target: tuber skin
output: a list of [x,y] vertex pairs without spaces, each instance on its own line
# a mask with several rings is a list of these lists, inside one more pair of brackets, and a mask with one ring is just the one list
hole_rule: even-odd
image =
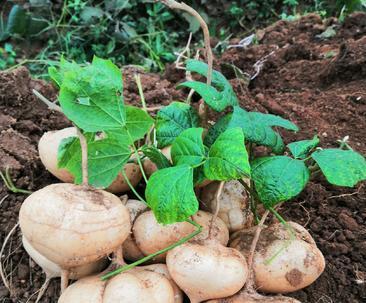
[[207,239],[202,241],[189,242],[175,248],[168,252],[166,260],[169,272],[172,277],[179,287],[188,295],[191,303],[196,303],[215,298],[222,298],[230,296],[238,292],[244,285],[248,276],[248,267],[245,259],[237,250],[223,246],[216,240]]
[[[77,132],[75,127],[71,127],[60,130],[45,132],[39,141],[38,148],[39,154],[41,161],[49,172],[62,181],[66,183],[73,183],[74,179],[73,175],[70,172],[63,168],[58,168],[58,149],[60,144],[63,139],[71,137],[77,137]],[[132,185],[135,186],[139,183],[142,177],[142,174],[138,164],[134,163],[128,163],[124,166],[124,170]],[[106,190],[115,193],[121,193],[131,190],[121,172],[113,182]]]
[[170,275],[166,264],[152,264],[146,266],[140,267],[141,269],[146,270],[150,270],[157,273],[161,274],[167,278],[170,282],[173,288],[174,292],[174,302],[177,303],[183,303],[183,299],[184,299],[182,290],[181,290],[175,282]]
[[97,190],[72,184],[63,183],[50,185],[31,194],[22,204],[19,215],[19,221],[22,232],[32,246],[45,257],[65,270],[97,261],[119,248],[128,236],[131,228],[130,217],[127,209],[115,195],[102,190]]
[[131,303],[143,302],[150,303],[175,303],[174,292],[173,288],[169,280],[162,274],[140,268],[135,268],[124,273],[118,275],[106,281],[102,281],[99,275],[82,279],[73,284],[66,289],[59,299],[57,303],[79,303],[83,302],[94,303],[120,303],[118,302]]
[[[292,222],[288,222],[288,224],[295,234],[293,239],[290,233],[281,223],[276,223],[262,230],[253,259],[253,267],[256,287],[261,291],[271,293],[287,293],[296,291],[306,287],[315,281],[325,269],[325,260],[310,234],[299,224]],[[244,256],[248,257],[251,242],[254,236],[255,228],[238,232],[232,235],[230,246],[239,250]]]
[[[244,187],[239,181],[234,180],[226,182],[219,199],[220,208],[217,216],[222,219],[227,225],[230,232],[233,232],[253,226],[253,215],[249,207],[249,200]],[[201,208],[211,213],[215,213],[217,204],[216,195],[220,182],[212,182],[202,189],[200,196]]]
[[[183,222],[167,225],[162,225],[158,224],[152,211],[147,211],[139,216],[136,220],[133,226],[133,236],[136,242],[136,244],[144,255],[148,255],[164,248],[176,242],[182,238],[190,234],[195,230],[194,226],[187,222]],[[212,214],[202,211],[198,211],[193,217],[194,221],[203,227],[202,232],[192,239],[198,240],[207,238],[210,224],[212,219]],[[213,238],[217,239],[222,245],[226,246],[229,238],[229,233],[225,224],[221,219],[217,218],[213,226]],[[161,254],[155,258],[155,262],[161,262],[165,260],[166,254]]]
[[237,294],[228,298],[211,300],[210,300],[205,303],[301,303],[301,302],[297,300],[292,298],[279,295],[275,296],[264,296],[259,294],[255,292],[253,293],[242,291]]
[[[25,236],[23,236],[22,239],[23,246],[31,258],[36,263],[42,268],[46,275],[46,279],[50,279],[58,277],[61,277],[61,273],[62,269],[58,265],[53,262],[49,260],[36,250],[29,242]],[[103,258],[96,261],[92,263],[87,264],[77,267],[71,269],[69,275],[70,279],[75,280],[82,278],[89,275],[97,273],[101,271],[106,267],[107,263],[107,259]]]
[[[144,255],[136,244],[134,239],[132,237],[133,234],[130,234],[123,244],[123,248],[124,258],[130,261],[136,261],[144,257],[146,255]],[[134,224],[135,220],[140,214],[146,210],[147,210],[147,205],[139,200],[130,199],[126,201],[126,206],[129,212],[132,225]]]

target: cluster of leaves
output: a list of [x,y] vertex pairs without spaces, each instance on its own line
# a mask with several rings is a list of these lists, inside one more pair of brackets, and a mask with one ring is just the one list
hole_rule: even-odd
[[152,70],[162,71],[166,62],[170,62],[175,59],[174,52],[186,38],[188,34],[181,31],[181,24],[193,20],[178,17],[162,4],[152,0],[116,0],[110,1],[70,0],[52,4],[49,0],[38,0],[26,2],[24,6],[14,5],[0,29],[0,41],[19,37],[33,42],[35,39],[44,44],[43,48],[34,59],[39,61],[41,65],[37,62],[30,65],[31,70],[38,74],[42,72],[44,67],[44,60],[58,61],[62,54],[79,63],[91,61],[94,54],[100,57],[107,57],[123,65],[128,64],[137,64]]
[[[285,154],[286,147],[279,133],[272,127],[280,127],[296,132],[298,127],[291,122],[275,115],[247,111],[240,107],[236,96],[229,82],[221,73],[213,71],[212,86],[195,81],[182,82],[181,87],[193,88],[210,108],[218,112],[231,111],[220,119],[206,132],[200,125],[200,119],[196,111],[191,105],[181,102],[174,102],[159,111],[155,121],[157,145],[144,146],[138,150],[156,163],[159,169],[148,180],[145,194],[147,202],[159,222],[167,224],[186,220],[198,211],[198,203],[193,187],[207,180],[225,181],[250,178],[254,187],[251,194],[268,209],[299,194],[305,187],[314,168],[321,170],[329,182],[336,185],[352,187],[360,181],[366,179],[366,161],[361,155],[351,150],[335,149],[315,149],[320,142],[316,135],[313,139],[294,142],[287,145],[290,155]],[[82,67],[76,64],[61,60],[60,69],[50,68],[50,75],[60,88],[59,101],[65,115],[78,127],[83,130],[88,142],[88,167],[90,184],[96,187],[108,187],[129,160],[133,152],[140,158],[134,143],[145,136],[153,125],[154,121],[146,112],[138,108],[124,105],[122,97],[122,76],[120,70],[108,60],[103,60],[95,57],[92,64]],[[76,137],[64,139],[59,149],[59,166],[68,169],[75,177],[77,183],[81,183],[81,150],[79,141]],[[249,157],[246,146],[255,144],[268,147],[271,151],[271,155],[253,159],[253,155]],[[208,68],[204,62],[189,60],[186,67],[190,71],[206,77]],[[158,149],[171,145],[172,164]]]
[[[58,70],[52,66],[49,70],[50,76],[60,88],[59,101],[64,114],[79,128],[83,131],[88,143],[88,161],[89,183],[95,187],[102,188],[109,186],[131,157],[131,148],[136,140],[143,138],[153,124],[153,119],[144,111],[136,107],[124,105],[123,96],[122,75],[120,69],[110,61],[94,57],[92,64],[83,67],[73,62],[62,59]],[[81,160],[81,146],[77,137],[65,138],[59,148],[58,159],[59,168],[66,168],[74,175],[76,184],[80,184],[82,179]]]
[[[0,15],[0,41],[5,41],[11,38],[25,38],[31,43],[36,39],[43,47],[32,60],[29,64],[30,71],[39,76],[44,76],[45,63],[58,61],[62,54],[79,63],[91,60],[94,54],[100,57],[108,57],[121,64],[137,64],[152,70],[163,70],[166,62],[170,62],[175,59],[173,55],[174,51],[184,46],[188,36],[187,31],[181,31],[182,24],[188,25],[190,32],[199,33],[199,24],[195,18],[185,13],[177,15],[160,3],[152,0],[115,0],[109,1],[75,0],[61,1],[53,3],[47,0],[30,0],[21,5],[17,4],[13,5],[5,21]],[[216,37],[222,42],[217,45],[217,52],[226,46],[226,40],[234,34],[241,34],[257,27],[267,25],[275,21],[280,17],[286,17],[312,11],[317,11],[327,16],[337,16],[358,9],[364,8],[364,0],[320,1],[309,1],[300,5],[296,0],[278,1],[261,1],[247,0],[225,1],[207,1],[203,0],[197,1],[188,0],[184,2],[195,8],[204,18],[209,25],[212,36]],[[200,41],[200,35],[194,35],[195,42]]]

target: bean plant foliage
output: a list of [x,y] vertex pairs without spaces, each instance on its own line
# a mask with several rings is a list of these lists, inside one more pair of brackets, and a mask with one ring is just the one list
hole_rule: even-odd
[[[156,164],[158,169],[147,181],[145,193],[146,202],[153,211],[159,223],[168,224],[184,221],[197,212],[199,205],[194,188],[206,180],[224,181],[250,179],[251,183],[250,192],[256,200],[269,209],[298,195],[305,187],[314,171],[321,171],[329,183],[340,186],[353,187],[359,182],[366,179],[366,163],[365,158],[353,150],[340,148],[324,149],[318,147],[319,141],[317,136],[311,139],[294,142],[286,146],[277,128],[283,128],[295,132],[299,129],[294,123],[278,116],[256,112],[249,112],[240,106],[236,95],[228,80],[218,71],[213,72],[212,85],[197,81],[187,81],[178,86],[194,89],[211,109],[217,112],[228,112],[207,130],[203,128],[198,113],[192,105],[181,101],[176,101],[161,109],[154,119],[143,109],[123,104],[123,84],[121,71],[109,60],[94,57],[92,63],[84,66],[62,59],[58,69],[50,68],[49,74],[59,88],[59,103],[64,113],[84,134],[87,140],[89,184],[97,188],[105,188],[109,186],[128,162],[135,161],[141,163],[147,157]],[[58,152],[58,167],[68,169],[74,176],[77,184],[82,183],[81,154],[81,145],[77,137],[63,139]],[[189,59],[186,63],[187,70],[202,76],[207,76],[208,66],[203,62]],[[254,158],[253,147],[261,145],[267,147],[268,155],[264,157]],[[142,139],[151,133],[155,134],[153,144],[141,145]],[[171,145],[171,162],[164,156],[159,149]]]

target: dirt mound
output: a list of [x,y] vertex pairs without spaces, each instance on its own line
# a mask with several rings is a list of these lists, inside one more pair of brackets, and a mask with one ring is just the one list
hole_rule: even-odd
[[[336,140],[350,135],[350,144],[358,151],[366,154],[366,80],[365,76],[366,54],[366,14],[356,14],[349,17],[341,25],[334,19],[323,22],[317,15],[309,15],[295,22],[280,21],[258,33],[259,43],[246,49],[229,49],[216,64],[230,79],[242,105],[249,110],[255,110],[281,115],[294,121],[302,129],[297,133],[282,132],[287,141],[310,138],[317,133],[326,146],[337,146]],[[284,205],[280,212],[287,218],[305,225],[311,232],[327,260],[326,271],[317,282],[306,289],[291,295],[306,303],[327,302],[342,303],[360,303],[366,300],[365,276],[366,272],[366,194],[365,185],[361,185],[356,189],[340,189],[327,184],[322,178],[318,178],[295,200]],[[53,129],[59,129],[70,125],[62,115],[50,112],[45,106],[33,97],[31,90],[37,89],[51,100],[55,99],[55,91],[52,86],[41,81],[31,79],[26,69],[21,68],[11,73],[0,73],[0,169],[10,166],[17,186],[31,190],[36,190],[47,184],[57,182],[42,166],[37,156],[37,143],[43,132]],[[18,230],[10,240],[2,258],[11,286],[11,295],[4,286],[0,285],[0,297],[3,302],[25,302],[42,284],[44,277],[39,269],[29,258],[21,246],[21,236]],[[142,73],[142,82],[148,106],[165,105],[182,97],[182,92],[174,89],[176,83],[182,80],[184,74],[168,68],[164,76]],[[25,196],[8,193],[0,181],[0,239],[1,243],[17,221],[18,212]],[[129,68],[124,72],[125,98],[127,102],[136,105],[140,104],[137,88],[134,78],[136,70]],[[53,281],[41,302],[56,302],[59,292],[58,281]],[[259,74],[248,83],[235,77],[232,69],[228,68],[232,64],[251,75]],[[331,25],[336,34],[328,38],[320,38]],[[35,302],[33,297],[27,302]]]

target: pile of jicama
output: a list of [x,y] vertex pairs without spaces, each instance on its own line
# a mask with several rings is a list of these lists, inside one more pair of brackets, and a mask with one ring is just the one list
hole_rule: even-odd
[[[195,190],[202,208],[190,219],[202,227],[202,231],[189,241],[151,259],[145,264],[134,267],[108,279],[101,277],[116,268],[158,252],[194,232],[195,227],[187,222],[164,225],[160,225],[152,212],[142,201],[130,199],[125,195],[116,196],[129,190],[124,177],[119,175],[109,188],[101,190],[86,186],[67,183],[52,184],[31,194],[22,205],[19,218],[25,248],[34,261],[40,265],[46,274],[46,280],[60,276],[62,293],[58,303],[104,303],[115,302],[180,303],[186,295],[192,303],[203,302],[299,302],[280,294],[293,292],[308,286],[320,276],[325,266],[324,258],[309,233],[296,223],[289,222],[285,225],[273,221],[263,226],[252,260],[249,261],[252,242],[256,232],[245,189],[239,181],[224,182],[221,195],[217,199],[216,195],[220,182],[212,182]],[[39,143],[39,153],[44,166],[55,176],[65,182],[73,182],[73,176],[66,170],[57,168],[57,150],[62,139],[76,135],[75,127],[45,133]],[[138,184],[142,176],[139,166],[130,162],[125,169],[125,174],[134,186]],[[157,169],[149,159],[145,157],[143,165],[148,176]],[[163,152],[169,159],[169,148]],[[256,290],[271,295],[259,295]],[[218,202],[221,207],[215,215]],[[70,285],[68,280],[78,280]]]

